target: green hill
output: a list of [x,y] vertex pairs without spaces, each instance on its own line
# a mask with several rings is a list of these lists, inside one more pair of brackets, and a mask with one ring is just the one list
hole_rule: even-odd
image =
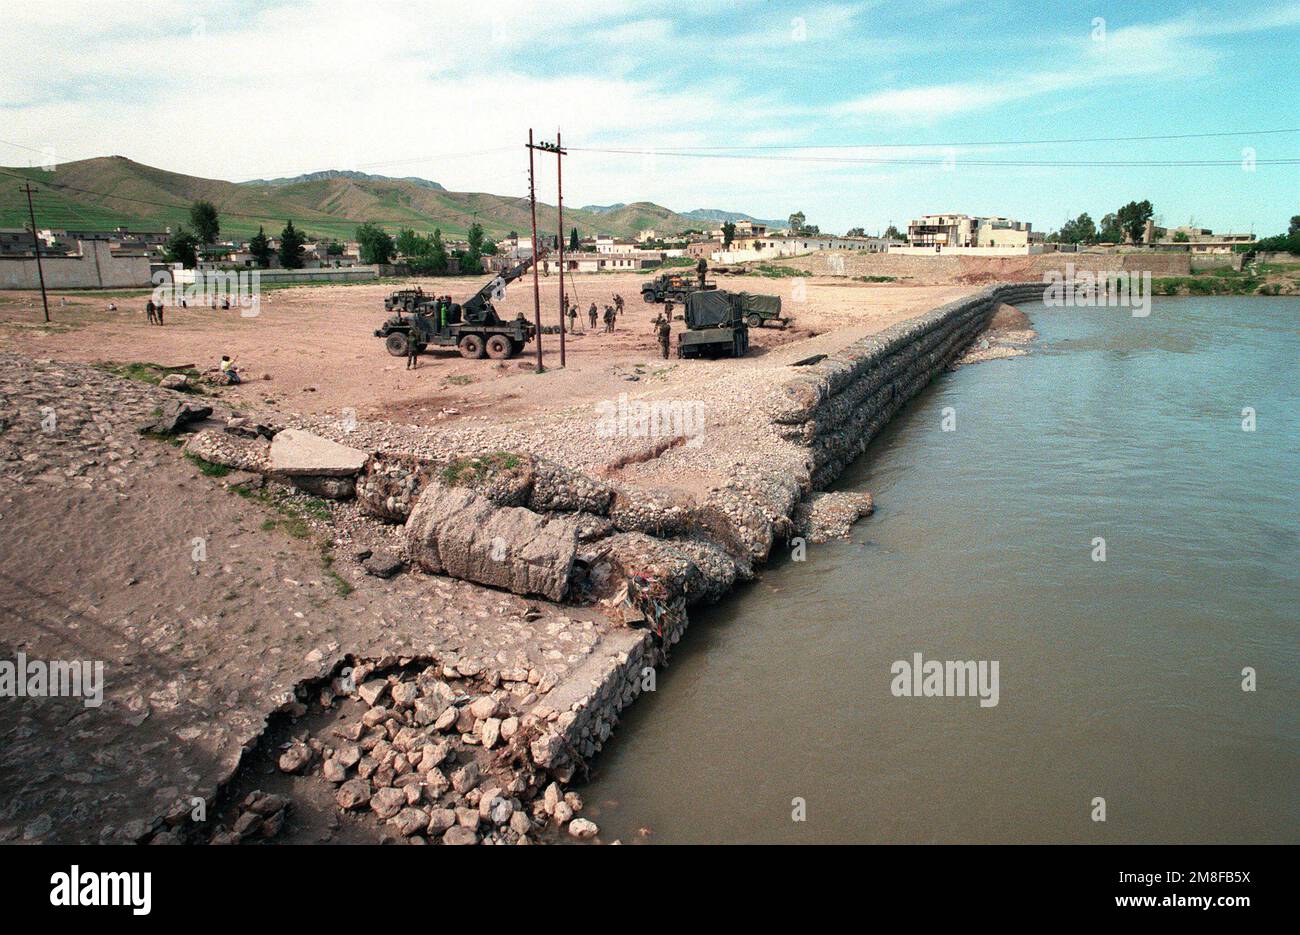
[[[0,186],[0,227],[19,227],[28,224],[26,198],[18,189],[22,177],[30,179],[40,188],[34,197],[38,227],[66,229],[127,227],[138,230],[158,230],[187,223],[189,204],[202,198],[213,202],[219,211],[223,236],[248,237],[261,225],[275,235],[289,219],[310,235],[349,239],[358,224],[370,220],[393,232],[407,226],[425,234],[439,227],[448,238],[462,237],[476,219],[494,239],[515,231],[525,236],[531,228],[527,198],[439,190],[418,179],[392,179],[338,172],[316,173],[302,181],[277,180],[236,183],[173,173],[114,155],[61,164],[52,172],[31,168],[0,168],[8,176]],[[574,209],[565,210],[565,227],[577,226],[581,233],[632,237],[648,227],[665,234],[701,227],[700,221],[651,203],[638,202],[598,213]],[[555,207],[538,202],[539,234],[555,233]]]

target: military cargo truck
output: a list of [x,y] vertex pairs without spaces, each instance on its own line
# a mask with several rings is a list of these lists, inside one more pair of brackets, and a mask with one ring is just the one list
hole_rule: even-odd
[[779,327],[784,328],[791,319],[781,317],[781,296],[756,294],[743,292],[738,294],[741,300],[742,308],[746,323],[751,328],[758,328],[769,322],[773,322]]
[[[699,291],[699,282],[695,276],[686,274],[669,272],[660,275],[644,283],[641,288],[643,299],[647,304],[659,303],[670,301],[680,304],[685,302],[688,295],[694,291]],[[705,281],[704,290],[717,290],[716,283]]]
[[744,305],[739,294],[716,289],[689,293],[685,302],[684,320],[687,330],[678,333],[677,357],[684,358],[732,356],[739,357],[744,355],[748,348],[748,327],[745,320]]
[[440,303],[436,296],[425,294],[421,289],[396,291],[385,299],[385,310],[393,313],[373,335],[384,339],[386,350],[394,356],[406,356],[410,342],[414,341],[421,352],[431,345],[456,348],[463,357],[471,359],[491,358],[504,359],[516,356],[535,336],[536,326],[521,317],[511,320],[501,320],[492,303],[504,296],[506,285],[518,278],[531,266],[532,260],[528,259],[492,279],[464,303]]

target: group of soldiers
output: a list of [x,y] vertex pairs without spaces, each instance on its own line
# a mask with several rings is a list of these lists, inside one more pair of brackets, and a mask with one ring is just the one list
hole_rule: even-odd
[[[598,314],[604,324],[604,333],[614,333],[617,319],[624,311],[624,298],[618,294],[614,294],[612,298],[612,304],[605,304],[602,316],[595,301],[591,303],[587,312],[588,325],[593,332],[597,326]],[[579,313],[576,304],[571,304],[567,312],[568,324],[567,330],[569,334],[578,333],[577,324]]]

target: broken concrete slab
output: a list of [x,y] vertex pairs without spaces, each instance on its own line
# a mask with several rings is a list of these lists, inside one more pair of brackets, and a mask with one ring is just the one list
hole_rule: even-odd
[[568,589],[573,570],[577,544],[576,524],[570,518],[547,518],[522,507],[497,507],[489,499],[465,488],[450,487],[433,480],[424,489],[406,524],[407,540],[412,560],[425,570],[506,589],[519,594],[535,594],[560,601]]
[[270,449],[270,469],[272,473],[289,476],[298,475],[342,477],[355,475],[364,470],[370,457],[369,453],[337,443],[305,431],[294,429],[286,429],[276,434]]

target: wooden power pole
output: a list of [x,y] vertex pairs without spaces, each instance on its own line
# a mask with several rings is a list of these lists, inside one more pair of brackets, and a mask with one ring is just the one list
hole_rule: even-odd
[[537,350],[537,358],[536,369],[539,374],[544,371],[541,342],[542,342],[542,328],[540,314],[540,288],[538,276],[538,266],[540,255],[537,232],[535,182],[533,131],[530,127],[528,139],[530,200],[532,231],[532,268],[534,285],[535,319]]
[[560,362],[562,367],[566,366],[565,317],[567,308],[564,285],[564,234],[562,196],[562,157],[566,154],[561,145],[561,136],[557,130],[557,138],[554,144],[544,141],[532,146],[531,137],[529,147],[555,153],[557,157],[557,196],[558,226],[559,288],[560,351]]
[[20,190],[26,194],[29,206],[29,215],[33,238],[33,243],[38,270],[38,274],[44,310],[44,319],[46,323],[50,322],[48,301],[43,273],[43,268],[40,249],[40,238],[37,230],[32,199],[33,190],[29,182]]

